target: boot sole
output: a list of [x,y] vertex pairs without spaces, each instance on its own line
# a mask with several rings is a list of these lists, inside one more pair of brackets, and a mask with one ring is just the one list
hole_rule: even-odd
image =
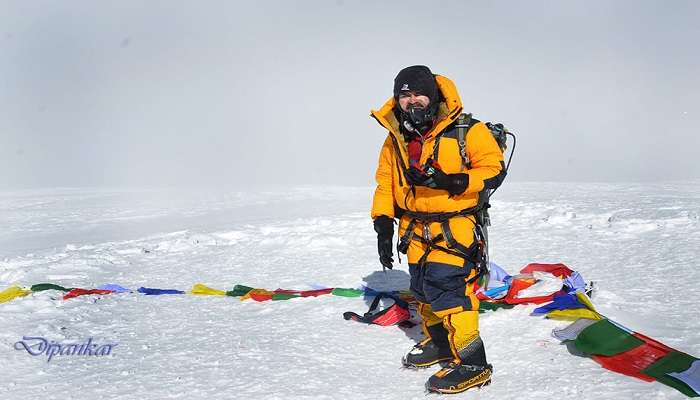
[[452,359],[451,357],[447,357],[449,358],[439,359],[429,363],[423,364],[408,363],[405,358],[402,359],[402,363],[404,367],[404,368],[409,369],[417,370],[426,369],[434,365],[445,362],[446,361],[451,361]]
[[441,394],[454,394],[461,393],[470,389],[476,388],[480,389],[491,384],[491,380],[490,376],[488,379],[480,383],[476,383],[462,388],[457,388],[453,386],[449,388],[438,388],[429,386],[426,382],[426,390],[429,392]]

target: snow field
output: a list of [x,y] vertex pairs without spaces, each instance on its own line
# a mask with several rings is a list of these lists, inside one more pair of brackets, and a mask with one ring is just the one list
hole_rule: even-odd
[[[107,398],[294,398],[337,399],[361,396],[384,399],[424,398],[423,383],[434,370],[409,371],[400,368],[400,359],[419,336],[419,330],[368,326],[341,319],[344,311],[366,312],[366,300],[329,296],[260,303],[227,297],[121,294],[61,300],[58,292],[46,291],[0,305],[0,353],[4,362],[0,395],[6,399],[99,396]],[[237,283],[267,289],[303,289],[368,285],[378,290],[404,289],[409,285],[405,263],[385,274],[380,271],[369,213],[372,188],[304,187],[232,193],[222,192],[93,191],[66,189],[0,194],[0,215],[6,228],[0,236],[0,288],[49,282],[65,286],[89,288],[111,282],[134,289],[140,286],[189,290],[196,282],[228,291]],[[493,196],[491,258],[513,274],[528,262],[562,262],[597,284],[593,300],[600,312],[621,323],[687,353],[700,356],[699,309],[695,291],[700,274],[696,259],[700,241],[700,184],[600,184],[508,183]],[[532,399],[566,395],[601,399],[632,398],[684,399],[683,395],[663,385],[650,384],[604,370],[590,359],[574,356],[549,333],[565,323],[529,316],[534,306],[522,306],[481,315],[480,327],[495,374],[491,387],[455,398]],[[119,343],[111,357],[33,357],[12,347],[24,334],[64,342],[87,340]]]

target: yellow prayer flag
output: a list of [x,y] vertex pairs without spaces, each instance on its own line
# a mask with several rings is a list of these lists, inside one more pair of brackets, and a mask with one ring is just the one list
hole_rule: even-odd
[[206,285],[198,283],[194,285],[191,291],[191,294],[198,295],[214,295],[225,296],[226,292],[222,290],[214,289],[206,286]]
[[590,299],[586,294],[581,292],[577,292],[576,294],[577,298],[578,301],[584,305],[590,310],[594,312],[596,312],[596,310],[592,303]]
[[27,295],[32,292],[30,289],[26,289],[16,285],[6,289],[0,293],[0,303],[8,302],[13,299],[18,297],[22,297]]
[[585,318],[587,319],[600,320],[604,318],[599,314],[597,312],[586,309],[566,309],[564,310],[554,310],[546,314],[546,318],[558,320],[575,321],[580,318]]

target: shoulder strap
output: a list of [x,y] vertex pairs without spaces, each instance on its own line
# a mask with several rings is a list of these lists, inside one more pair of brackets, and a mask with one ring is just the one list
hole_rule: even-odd
[[445,131],[437,135],[433,149],[433,159],[438,160],[440,140],[443,136],[457,140],[462,161],[462,165],[463,169],[470,169],[470,164],[466,149],[466,137],[468,132],[471,128],[473,126],[480,121],[472,117],[472,113],[466,114],[462,113]]
[[466,136],[470,128],[479,121],[473,118],[471,113],[467,114],[462,113],[457,119],[456,123],[454,126],[456,130],[459,149],[462,160],[462,165],[464,169],[470,169],[470,161],[466,149]]

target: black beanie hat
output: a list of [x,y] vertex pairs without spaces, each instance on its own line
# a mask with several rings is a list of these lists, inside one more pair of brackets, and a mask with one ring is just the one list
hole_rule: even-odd
[[393,91],[394,97],[398,99],[399,93],[406,91],[417,93],[427,96],[430,100],[430,104],[436,104],[439,100],[439,90],[434,75],[427,66],[419,65],[415,65],[403,69],[399,72],[394,81],[394,87]]

